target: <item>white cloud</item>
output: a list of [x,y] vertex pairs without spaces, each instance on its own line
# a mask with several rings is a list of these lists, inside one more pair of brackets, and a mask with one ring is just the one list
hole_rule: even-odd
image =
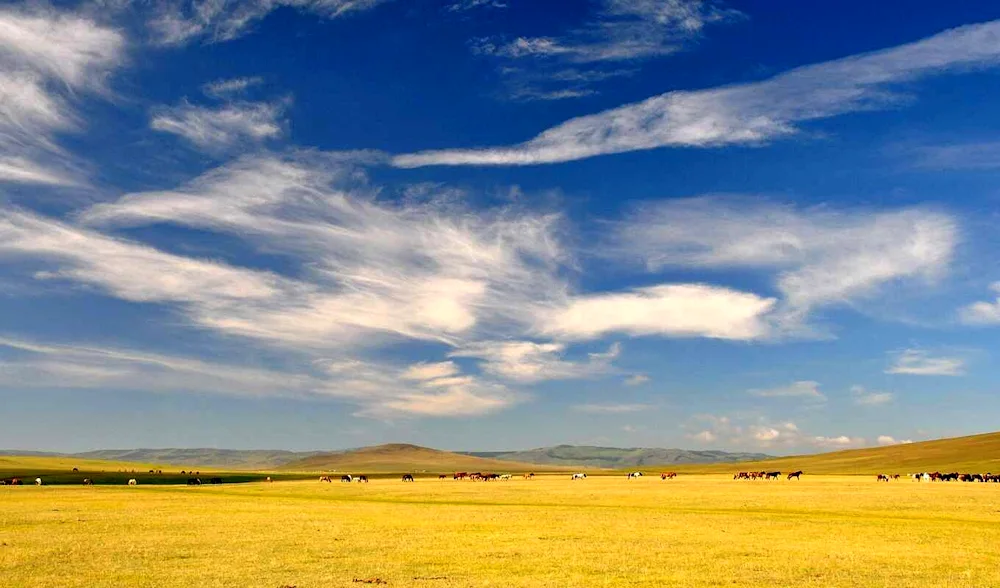
[[159,108],[151,119],[150,127],[156,130],[180,136],[202,149],[211,152],[222,152],[240,145],[257,143],[281,136],[283,124],[281,119],[284,107],[280,104],[242,102],[229,104],[216,108],[209,108],[186,104],[175,107]]
[[635,374],[630,376],[624,380],[625,385],[630,386],[639,386],[647,383],[651,380],[647,375],[641,374]]
[[285,6],[297,8],[331,19],[370,9],[389,0],[242,0],[238,2],[228,2],[224,0],[171,0],[158,4],[159,14],[148,23],[157,42],[166,45],[180,45],[204,38],[210,42],[228,41],[246,34],[254,24],[276,9]]
[[618,414],[640,412],[651,410],[652,406],[647,404],[609,403],[603,404],[587,404],[577,405],[572,408],[575,410],[581,412],[597,414]]
[[97,206],[80,216],[83,221],[98,226],[134,226],[163,223],[185,225],[235,235],[270,253],[284,255],[295,263],[299,279],[285,279],[283,289],[267,302],[213,313],[212,327],[226,332],[297,345],[341,344],[364,331],[368,345],[379,344],[377,333],[452,344],[521,332],[531,313],[525,311],[545,299],[562,297],[567,285],[556,275],[565,254],[556,236],[559,216],[524,212],[508,208],[471,213],[458,202],[433,198],[386,204],[373,199],[374,190],[358,185],[358,171],[334,157],[302,158],[248,157],[214,171],[175,191],[128,195],[115,204]]
[[905,155],[918,167],[937,170],[992,170],[1000,168],[1000,142],[977,142],[975,143],[963,143],[943,145],[927,145],[904,150]]
[[0,9],[0,182],[64,185],[83,183],[75,159],[58,146],[56,138],[59,133],[78,132],[83,126],[76,114],[74,103],[88,95],[105,93],[105,78],[124,61],[125,39],[119,32],[73,14],[46,10],[31,11],[7,7]]
[[[1000,296],[998,296],[993,302],[976,302],[962,308],[959,314],[961,321],[966,324],[973,325],[993,325],[1000,324]],[[1000,295],[1000,282],[995,282],[989,287],[995,292]]]
[[488,341],[470,344],[450,353],[451,357],[475,358],[481,360],[481,369],[490,374],[508,380],[522,382],[534,382],[548,380],[583,379],[605,374],[612,371],[612,361],[620,354],[620,348],[616,343],[605,353],[591,353],[586,361],[572,361],[563,359],[566,349],[566,345],[559,343],[537,343],[529,341]]
[[907,439],[901,440],[897,440],[891,436],[885,435],[880,435],[877,439],[878,445],[883,446],[887,446],[901,444],[908,444],[914,441]]
[[203,92],[207,95],[215,98],[224,99],[241,94],[251,87],[259,85],[263,83],[263,78],[254,76],[256,77],[247,77],[226,79],[222,79],[207,83],[202,86]]
[[763,317],[773,306],[774,300],[726,288],[697,284],[656,285],[631,291],[572,297],[564,304],[539,311],[536,322],[538,331],[544,335],[573,340],[582,340],[596,338],[609,333],[626,333],[630,335],[659,335],[675,337],[692,336],[740,340],[760,338],[767,333],[768,327]]
[[[850,112],[884,109],[899,104],[901,96],[891,93],[891,86],[933,75],[956,72],[976,67],[994,67],[1000,59],[1000,20],[948,30],[920,41],[880,51],[798,68],[764,81],[703,90],[674,91],[600,113],[576,118],[547,130],[527,142],[508,147],[440,150],[397,156],[393,163],[404,168],[431,165],[524,165],[562,162],[607,154],[665,147],[716,147],[728,145],[751,145],[799,133],[796,124],[833,117]],[[561,51],[559,44],[537,41],[527,44],[525,52]]]
[[429,363],[420,363],[412,365],[405,370],[401,376],[405,380],[432,381],[441,378],[446,378],[457,375],[459,371],[458,366],[449,360],[445,362]]
[[798,451],[842,449],[866,446],[865,438],[844,435],[826,436],[811,435],[804,432],[793,422],[772,422],[764,417],[697,415],[685,427],[697,431],[687,436],[694,440],[704,442],[720,442],[732,447],[747,450],[758,449],[769,450]]
[[811,440],[816,447],[828,449],[847,449],[864,447],[867,441],[861,437],[853,437],[842,435],[840,436],[832,437],[816,436]]
[[446,8],[450,12],[463,12],[483,8],[506,8],[507,6],[506,2],[502,0],[459,0],[451,4]]
[[751,395],[762,397],[799,397],[810,398],[818,400],[826,400],[826,396],[819,391],[819,383],[814,381],[797,381],[785,386],[767,389],[752,389],[748,391]]
[[665,268],[765,268],[776,272],[776,287],[784,296],[774,319],[786,329],[795,330],[813,307],[850,301],[875,294],[884,286],[909,277],[931,281],[945,273],[958,241],[959,231],[953,218],[944,213],[916,208],[882,211],[820,208],[802,209],[755,198],[718,196],[673,200],[641,205],[614,231],[614,241],[608,246],[608,255],[642,260],[652,272]]
[[965,373],[965,360],[957,357],[932,357],[925,351],[914,349],[907,349],[895,354],[893,365],[885,369],[886,373],[925,376],[959,376]]
[[870,406],[881,405],[889,403],[893,400],[894,396],[891,392],[868,391],[864,386],[852,386],[851,391],[855,404]]
[[[613,64],[656,58],[674,53],[699,36],[706,25],[736,20],[742,16],[738,11],[721,8],[717,2],[698,0],[601,0],[596,14],[584,25],[559,36],[521,37],[509,40],[501,36],[474,40],[472,47],[474,53],[499,60],[502,65],[499,70],[507,87],[510,98],[517,100],[558,100],[596,94],[591,86],[607,79],[621,75],[626,71]],[[484,4],[489,0],[471,0],[475,4]]]

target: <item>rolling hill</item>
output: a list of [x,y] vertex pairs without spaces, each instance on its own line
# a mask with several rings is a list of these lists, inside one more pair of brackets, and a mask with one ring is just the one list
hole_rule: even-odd
[[[278,469],[286,471],[380,473],[378,472],[414,472],[445,473],[459,471],[509,472],[522,472],[540,469],[538,464],[529,464],[481,457],[438,450],[407,444],[388,444],[347,451],[317,454],[285,464]],[[558,466],[548,466],[546,470],[561,470],[566,468]]]
[[69,457],[127,462],[158,463],[180,466],[211,467],[244,470],[264,470],[273,469],[285,464],[314,455],[320,452],[297,452],[282,450],[241,450],[201,448],[197,449],[141,449],[101,450],[70,454]]
[[874,448],[847,450],[820,454],[786,457],[750,462],[723,464],[691,465],[677,470],[692,473],[729,473],[739,470],[803,471],[816,474],[847,474],[908,473],[930,471],[955,472],[1000,472],[1000,432],[928,441]]
[[586,446],[560,445],[522,451],[500,452],[461,452],[465,454],[480,457],[525,463],[565,466],[608,468],[617,469],[653,465],[699,464],[727,462],[725,463],[754,460],[759,461],[773,457],[763,453],[732,453],[721,451],[706,451],[652,448],[622,448]]

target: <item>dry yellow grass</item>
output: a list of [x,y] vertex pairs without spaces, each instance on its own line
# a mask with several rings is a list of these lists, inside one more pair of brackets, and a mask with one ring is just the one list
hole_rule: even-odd
[[197,487],[0,487],[0,577],[11,586],[281,587],[362,586],[352,580],[378,578],[393,586],[707,586],[730,585],[789,586],[1000,586],[1000,485],[951,483],[877,482],[869,478],[809,476],[800,481],[738,482],[727,476],[685,476],[666,482],[652,476],[630,482],[619,476],[573,481],[563,475],[492,483],[423,479],[411,484],[387,479],[364,485],[309,481]]

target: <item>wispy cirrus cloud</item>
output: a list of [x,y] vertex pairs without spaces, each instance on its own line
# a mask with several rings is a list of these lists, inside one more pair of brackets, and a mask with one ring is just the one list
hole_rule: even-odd
[[[557,36],[517,37],[513,39],[498,37],[476,39],[472,44],[473,53],[498,60],[502,65],[499,70],[507,88],[508,97],[515,100],[559,100],[590,95],[597,92],[592,86],[607,79],[632,74],[634,70],[620,65],[672,54],[681,50],[700,35],[706,26],[741,19],[743,14],[710,0],[602,0],[596,13],[584,24]],[[476,4],[482,4],[486,0],[472,0]]]
[[227,99],[241,94],[251,87],[257,86],[263,83],[263,78],[255,76],[253,77],[244,77],[238,78],[222,79],[207,83],[202,86],[203,92],[208,96],[221,99]]
[[958,357],[936,357],[925,351],[917,349],[907,349],[894,354],[893,363],[885,371],[890,374],[898,374],[924,376],[959,376],[965,374],[965,359]]
[[635,374],[630,376],[624,380],[625,385],[630,386],[640,386],[647,383],[651,381],[650,377],[644,374]]
[[155,41],[163,45],[181,45],[200,40],[207,42],[222,42],[235,39],[249,32],[256,23],[278,8],[290,7],[316,14],[324,18],[333,19],[370,9],[390,0],[243,0],[239,1],[223,0],[171,0],[157,4],[158,13],[147,23]]
[[583,404],[573,406],[573,410],[580,412],[595,414],[623,414],[647,411],[655,408],[650,404],[635,403],[631,404],[627,403],[596,403],[594,404]]
[[788,385],[765,389],[754,389],[748,390],[748,393],[754,396],[765,398],[781,398],[796,397],[816,400],[821,401],[826,401],[826,396],[819,390],[819,383],[815,381],[795,381]]
[[993,170],[1000,169],[1000,142],[979,142],[957,143],[935,145],[924,145],[902,150],[912,163],[918,167],[933,170]]
[[448,5],[446,9],[450,12],[466,12],[472,10],[488,8],[507,8],[507,3],[503,0],[459,0]]
[[887,404],[893,401],[894,395],[890,392],[871,391],[862,386],[851,386],[851,392],[855,404],[866,406],[875,406]]
[[830,207],[801,208],[760,198],[720,196],[661,201],[638,205],[613,233],[604,255],[641,261],[651,272],[680,268],[702,268],[712,270],[739,268],[764,269],[774,273],[775,288],[783,295],[774,305],[772,319],[779,331],[796,331],[814,308],[836,304],[849,304],[875,295],[883,288],[907,279],[930,283],[946,273],[960,238],[957,220],[943,212],[918,208],[894,210],[838,209]]
[[999,296],[992,302],[981,301],[970,304],[960,309],[959,313],[959,317],[962,322],[969,325],[976,325],[983,326],[1000,324],[1000,282],[995,282],[989,287]]
[[[753,145],[798,134],[802,123],[830,118],[851,112],[885,109],[899,105],[901,96],[892,91],[893,86],[930,76],[996,66],[1000,60],[1000,20],[952,29],[907,45],[798,68],[764,81],[703,90],[668,92],[641,102],[569,120],[519,145],[480,149],[446,149],[396,156],[393,163],[401,168],[431,165],[529,165],[569,161],[608,154],[665,147],[719,147],[729,145]],[[524,50],[529,52],[556,51],[558,46],[534,41]]]
[[237,102],[217,107],[208,107],[185,104],[173,107],[162,107],[155,110],[149,125],[155,130],[180,136],[202,150],[210,152],[223,152],[248,144],[255,144],[282,136],[284,123],[281,118],[285,107],[282,103]]
[[80,184],[85,181],[75,158],[60,147],[57,140],[58,134],[80,132],[85,125],[77,115],[75,104],[85,97],[106,93],[106,78],[125,61],[126,41],[120,32],[77,15],[50,10],[0,7],[0,182],[60,185]]
[[450,353],[450,357],[474,358],[481,361],[480,366],[485,372],[506,380],[521,382],[532,382],[552,380],[585,379],[613,372],[612,362],[620,353],[620,345],[614,344],[605,352],[589,353],[586,360],[578,361],[567,360],[563,357],[568,347],[561,343],[537,343],[529,341],[485,341],[467,345]]

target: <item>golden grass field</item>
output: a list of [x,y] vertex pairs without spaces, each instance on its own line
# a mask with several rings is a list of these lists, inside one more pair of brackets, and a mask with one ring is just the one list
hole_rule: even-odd
[[630,481],[621,476],[592,477],[577,482],[562,474],[492,483],[419,478],[414,484],[386,478],[366,484],[322,483],[314,480],[213,486],[50,486],[0,487],[0,577],[4,586],[295,587],[365,586],[355,580],[379,579],[389,586],[933,586],[1000,586],[1000,484],[877,482],[870,476],[804,476],[801,481],[733,481],[730,475],[685,475],[663,482],[656,475]]

